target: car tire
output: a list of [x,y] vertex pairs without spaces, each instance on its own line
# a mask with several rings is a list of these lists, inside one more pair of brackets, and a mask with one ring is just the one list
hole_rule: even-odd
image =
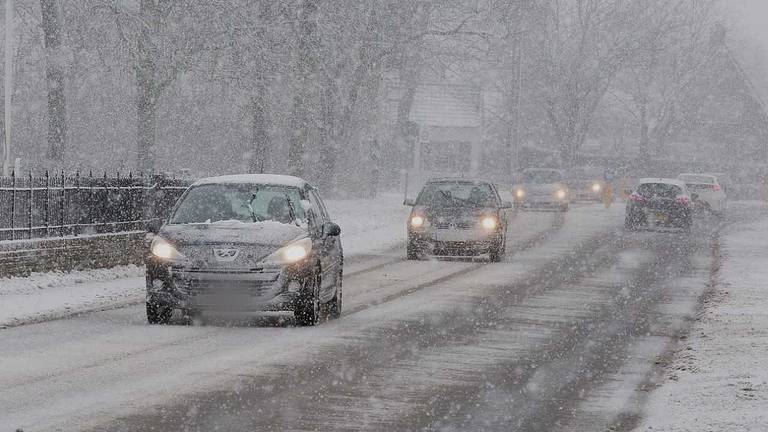
[[624,225],[625,230],[628,231],[637,231],[639,227],[639,225],[637,221],[630,215],[626,215]]
[[342,296],[343,292],[342,290],[343,280],[342,282],[343,273],[344,272],[340,271],[338,277],[338,283],[336,288],[336,292],[333,298],[327,303],[328,317],[330,319],[337,319],[341,317],[342,309]]
[[418,260],[420,259],[419,252],[417,247],[413,242],[409,240],[407,244],[407,256],[407,260]]
[[173,309],[170,307],[162,305],[156,302],[148,301],[146,303],[146,310],[147,320],[149,324],[156,325],[164,325],[169,323],[172,315]]
[[319,298],[320,276],[319,267],[313,276],[309,278],[304,289],[301,293],[299,297],[294,311],[294,315],[296,322],[299,326],[314,326],[319,322],[321,315],[321,307]]
[[492,262],[501,262],[501,261],[505,254],[505,249],[506,243],[504,239],[500,239],[497,243],[490,248],[489,255],[489,261]]

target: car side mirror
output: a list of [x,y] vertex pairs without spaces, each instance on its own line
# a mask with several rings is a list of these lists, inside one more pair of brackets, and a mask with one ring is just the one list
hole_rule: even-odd
[[330,236],[339,236],[341,233],[341,229],[339,225],[335,223],[331,222],[326,222],[323,227],[323,235],[327,237]]
[[408,206],[415,206],[415,200],[413,199],[406,198],[403,203],[403,205]]
[[158,234],[163,225],[163,220],[155,218],[151,219],[145,223],[145,229],[148,233],[157,234]]
[[513,204],[509,201],[502,201],[501,208],[502,209],[509,209],[513,207]]

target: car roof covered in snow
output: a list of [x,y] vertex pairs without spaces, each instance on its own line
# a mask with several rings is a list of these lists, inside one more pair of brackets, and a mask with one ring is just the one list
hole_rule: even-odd
[[667,178],[642,178],[638,180],[638,184],[655,183],[659,183],[670,184],[675,185],[680,187],[684,190],[686,190],[686,183],[682,181],[677,179]]
[[267,174],[239,174],[237,175],[227,175],[205,178],[197,180],[192,186],[197,186],[209,184],[255,184],[274,185],[290,187],[302,188],[309,184],[309,183],[302,179],[297,177],[287,175]]
[[482,179],[475,178],[461,177],[439,177],[435,178],[429,178],[425,183],[455,182],[465,183],[480,184],[484,183],[489,184],[494,184],[494,182]]

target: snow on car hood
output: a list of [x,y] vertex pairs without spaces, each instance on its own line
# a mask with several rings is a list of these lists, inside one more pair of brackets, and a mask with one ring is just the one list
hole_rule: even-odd
[[252,222],[244,222],[237,220],[228,220],[211,223],[191,224],[175,224],[165,225],[158,234],[163,238],[179,245],[205,245],[228,244],[240,244],[273,246],[278,247],[307,235],[307,229],[304,227],[272,221]]

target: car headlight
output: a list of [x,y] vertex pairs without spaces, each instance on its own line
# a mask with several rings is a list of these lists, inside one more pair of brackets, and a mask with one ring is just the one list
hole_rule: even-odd
[[497,225],[497,221],[495,217],[487,216],[481,219],[481,225],[484,229],[489,230],[495,229]]
[[168,242],[159,236],[155,236],[151,244],[150,249],[152,254],[156,257],[164,260],[168,260],[175,261],[184,259],[184,256],[178,252],[176,248]]
[[422,216],[416,215],[411,218],[410,221],[411,226],[414,227],[418,228],[423,226],[425,222],[425,218]]
[[558,190],[556,193],[556,197],[561,200],[565,199],[567,194],[565,190]]
[[598,183],[596,183],[592,185],[592,191],[595,192],[600,192],[601,188],[601,185]]
[[303,238],[281,248],[264,259],[263,262],[270,265],[283,265],[297,263],[307,258],[311,252],[312,246],[312,242],[310,238]]
[[518,189],[515,193],[515,197],[519,199],[521,199],[525,197],[525,191],[522,189]]

